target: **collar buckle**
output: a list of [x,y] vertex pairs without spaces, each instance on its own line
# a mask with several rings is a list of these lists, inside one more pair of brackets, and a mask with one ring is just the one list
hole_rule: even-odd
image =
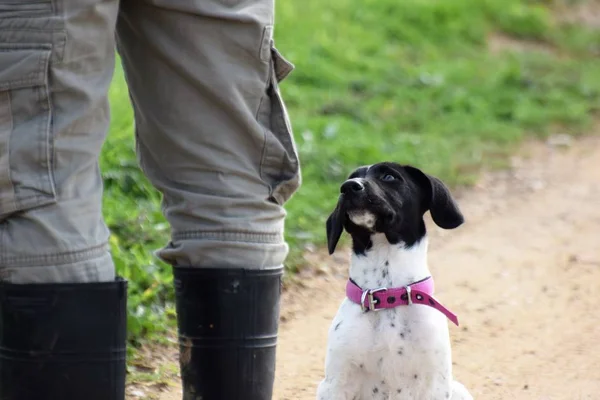
[[412,297],[412,293],[411,292],[412,290],[410,285],[406,285],[408,286],[405,286],[406,293],[407,295],[408,305],[412,305],[413,304]]
[[[361,297],[361,309],[363,312],[372,311],[379,311],[382,309],[375,309],[376,305],[379,304],[379,300],[374,298],[373,294],[379,292],[385,291],[389,289],[384,287],[380,287],[380,288],[364,290]],[[365,300],[367,300],[367,304],[365,307]]]

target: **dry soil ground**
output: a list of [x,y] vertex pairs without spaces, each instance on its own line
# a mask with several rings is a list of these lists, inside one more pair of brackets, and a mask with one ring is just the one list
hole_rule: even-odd
[[[485,174],[478,186],[457,196],[468,222],[456,231],[439,231],[430,223],[430,267],[436,279],[437,297],[459,315],[461,328],[451,327],[455,376],[469,388],[476,399],[569,399],[600,399],[600,137],[591,137],[560,144],[530,144],[513,162],[510,171]],[[283,303],[275,400],[314,400],[317,385],[322,376],[328,327],[344,294],[348,254],[342,250],[337,257],[328,257],[319,252],[309,255],[318,272],[306,273],[286,291]],[[181,392],[176,381],[161,393],[146,393],[164,400],[181,400]]]

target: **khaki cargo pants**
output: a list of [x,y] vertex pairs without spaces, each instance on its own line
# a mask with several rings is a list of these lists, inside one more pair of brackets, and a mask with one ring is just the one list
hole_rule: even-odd
[[0,279],[14,283],[83,282],[112,280],[116,274],[107,244],[109,233],[101,214],[102,181],[97,159],[106,137],[110,119],[107,92],[112,79],[116,45],[123,62],[135,116],[135,132],[140,165],[152,183],[163,195],[163,211],[171,226],[171,241],[156,253],[167,263],[186,266],[267,268],[281,265],[289,251],[283,237],[284,204],[300,185],[299,163],[288,118],[277,84],[293,69],[273,46],[274,0],[31,0],[0,0]]

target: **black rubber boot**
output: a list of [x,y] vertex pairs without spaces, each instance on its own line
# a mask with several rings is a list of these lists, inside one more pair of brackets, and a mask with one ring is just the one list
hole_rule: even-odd
[[180,344],[180,363],[184,400],[271,400],[274,380],[281,286],[282,268],[263,270],[231,269],[205,269],[185,267],[174,267],[174,273]]
[[127,282],[119,278],[115,282],[67,284],[20,284],[0,283],[0,400],[124,400],[126,364],[126,320]]

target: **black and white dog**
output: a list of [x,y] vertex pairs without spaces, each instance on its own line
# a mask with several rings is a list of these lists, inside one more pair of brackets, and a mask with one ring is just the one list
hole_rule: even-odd
[[325,377],[318,387],[317,400],[409,399],[414,400],[473,400],[463,385],[453,379],[452,373],[451,350],[447,318],[458,325],[456,317],[433,297],[433,283],[427,263],[427,240],[424,214],[429,210],[435,223],[443,229],[455,229],[464,222],[464,218],[446,186],[438,179],[410,166],[386,162],[359,168],[342,185],[338,205],[326,222],[329,253],[333,253],[344,229],[352,236],[353,251],[346,291],[347,296],[341,305],[329,331],[325,370]]

